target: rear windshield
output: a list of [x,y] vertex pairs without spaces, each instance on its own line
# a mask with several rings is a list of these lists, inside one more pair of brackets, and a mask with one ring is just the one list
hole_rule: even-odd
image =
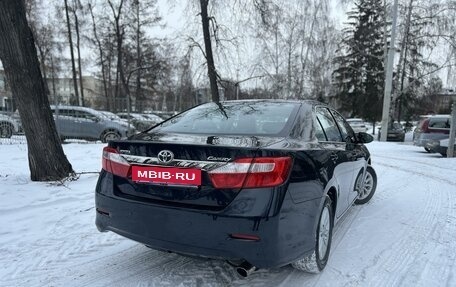
[[447,118],[431,118],[429,122],[429,128],[442,129],[449,129],[450,127],[449,119]]
[[249,101],[245,102],[224,102],[219,104],[213,103],[209,103],[201,105],[182,113],[152,129],[148,132],[190,133],[217,134],[240,135],[281,135],[286,132],[289,128],[299,107],[297,103],[254,101]]

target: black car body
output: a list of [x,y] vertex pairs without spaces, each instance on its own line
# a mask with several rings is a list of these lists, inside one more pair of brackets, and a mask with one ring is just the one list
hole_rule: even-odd
[[[245,260],[259,268],[283,266],[309,256],[324,245],[329,248],[319,257],[318,270],[322,270],[328,258],[333,226],[355,201],[366,202],[374,192],[360,200],[359,196],[363,181],[370,167],[370,155],[363,143],[373,139],[365,133],[355,134],[341,116],[331,108],[315,101],[287,101],[253,100],[203,104],[180,114],[145,132],[135,135],[124,141],[111,141],[103,153],[103,167],[96,188],[96,225],[100,231],[112,231],[155,249],[232,260]],[[319,219],[329,217],[326,225]],[[330,230],[322,237],[323,228]]]

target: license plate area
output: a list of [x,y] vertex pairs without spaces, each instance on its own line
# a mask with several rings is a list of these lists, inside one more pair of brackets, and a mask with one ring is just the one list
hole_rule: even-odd
[[176,185],[199,186],[201,185],[201,169],[188,168],[164,167],[154,166],[132,166],[132,180],[139,183],[163,184]]

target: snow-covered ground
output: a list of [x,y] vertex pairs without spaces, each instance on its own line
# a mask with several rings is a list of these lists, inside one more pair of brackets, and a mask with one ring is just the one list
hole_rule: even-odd
[[240,279],[229,265],[223,261],[195,258],[156,251],[112,233],[99,233],[94,226],[94,188],[101,165],[102,144],[65,144],[64,149],[75,170],[79,172],[89,172],[80,176],[79,180],[62,184],[36,183],[29,180],[26,146],[22,144],[0,145],[0,286],[287,286],[456,286],[456,158],[448,159],[436,154],[426,154],[423,149],[408,144],[374,142],[369,145],[379,180],[376,194],[369,204],[353,207],[336,229],[330,259],[326,269],[320,275],[311,275],[299,272],[288,266],[278,269],[258,270],[246,279]]

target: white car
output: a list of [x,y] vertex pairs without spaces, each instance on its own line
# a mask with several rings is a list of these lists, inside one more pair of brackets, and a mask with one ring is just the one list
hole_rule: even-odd
[[356,118],[350,118],[346,120],[350,125],[355,133],[362,132],[366,132],[367,130],[367,128],[364,121],[362,119]]
[[0,138],[11,138],[11,136],[19,131],[19,125],[17,121],[10,116],[5,114],[0,114]]

